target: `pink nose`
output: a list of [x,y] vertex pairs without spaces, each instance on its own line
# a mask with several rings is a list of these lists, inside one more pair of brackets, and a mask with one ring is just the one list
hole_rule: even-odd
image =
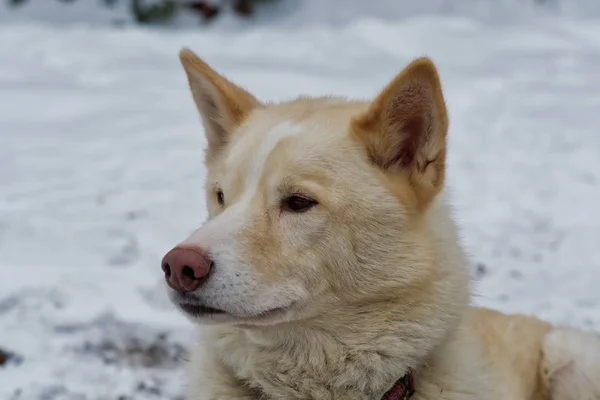
[[193,291],[200,287],[205,280],[209,273],[213,263],[201,249],[193,249],[175,247],[164,256],[162,262],[162,270],[164,271],[166,280],[168,285],[175,290],[181,292],[188,292]]

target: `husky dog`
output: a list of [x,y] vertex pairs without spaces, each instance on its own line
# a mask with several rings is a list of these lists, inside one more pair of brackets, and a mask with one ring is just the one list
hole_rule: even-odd
[[207,143],[205,161],[208,171],[206,192],[209,220],[165,255],[162,264],[172,301],[200,327],[189,365],[187,400],[315,399],[320,400],[585,400],[600,399],[600,340],[594,334],[553,325],[526,315],[508,315],[470,305],[469,268],[444,196],[448,122],[444,97],[435,64],[423,57],[409,64],[371,102],[351,101],[337,97],[305,98],[267,105],[216,72],[189,50],[183,49],[180,54],[195,103],[202,117]]

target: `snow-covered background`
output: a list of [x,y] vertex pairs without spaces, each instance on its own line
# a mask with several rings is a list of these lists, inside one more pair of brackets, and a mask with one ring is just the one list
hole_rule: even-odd
[[477,280],[477,303],[507,311],[533,313],[554,322],[600,331],[600,41],[600,2],[596,0],[549,0],[538,6],[527,0],[380,1],[300,0],[258,13],[255,23],[242,22],[229,15],[204,28],[185,21],[170,27],[143,28],[114,22],[126,13],[108,12],[87,0],[65,7],[51,0],[30,0],[30,5],[13,11],[0,4],[0,353],[10,354],[0,371],[0,400],[110,400],[177,399],[185,383],[181,366],[192,331],[187,321],[171,308],[164,297],[159,261],[163,254],[204,220],[202,151],[205,144],[197,114],[176,55],[181,46],[189,46],[218,69],[265,100],[287,99],[300,94],[337,94],[360,97],[371,97],[411,59],[426,53],[439,65],[450,112],[449,184]]

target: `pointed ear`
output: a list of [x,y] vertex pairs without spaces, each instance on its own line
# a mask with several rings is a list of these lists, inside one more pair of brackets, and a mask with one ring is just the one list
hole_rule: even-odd
[[419,58],[410,64],[386,86],[370,105],[365,113],[352,120],[352,132],[364,145],[372,162],[389,174],[401,174],[408,177],[410,185],[414,191],[418,205],[425,206],[438,194],[443,185],[445,170],[446,138],[448,127],[447,113],[440,82],[436,68],[432,61],[426,58]]
[[228,141],[235,128],[241,124],[254,108],[260,105],[254,96],[217,73],[191,51],[187,49],[181,49],[179,56],[187,77],[194,100],[202,118],[208,143],[207,156],[213,158]]

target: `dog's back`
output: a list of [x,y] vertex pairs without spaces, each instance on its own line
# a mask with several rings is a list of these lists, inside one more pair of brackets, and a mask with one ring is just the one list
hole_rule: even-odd
[[600,400],[600,338],[596,335],[569,328],[555,327],[534,317],[523,315],[507,315],[493,310],[482,308],[474,308],[474,327],[483,346],[486,356],[491,362],[500,382],[512,385],[515,392],[515,398],[537,400],[554,399],[559,400]]

